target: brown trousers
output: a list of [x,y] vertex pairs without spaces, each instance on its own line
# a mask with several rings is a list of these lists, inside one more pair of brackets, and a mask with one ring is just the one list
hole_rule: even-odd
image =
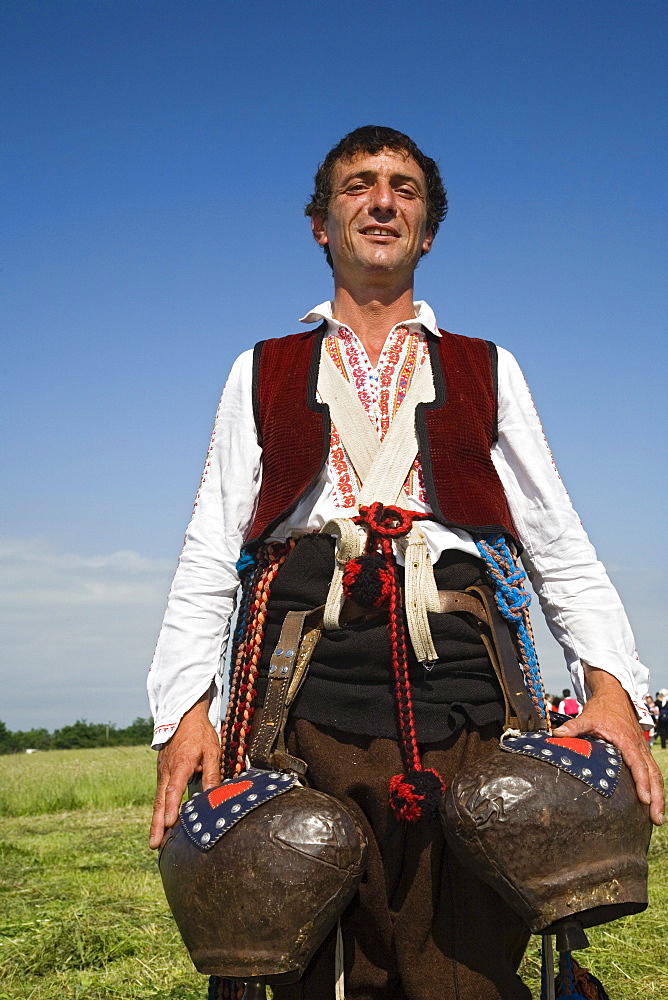
[[[356,816],[366,834],[369,846],[367,874],[341,920],[344,948],[345,1000],[530,1000],[531,993],[516,974],[530,934],[524,924],[493,890],[471,875],[456,860],[445,843],[439,820],[413,824],[395,821],[387,804],[389,778],[404,770],[398,745],[394,740],[347,734],[299,719],[289,722],[288,750],[308,762],[311,785],[340,799]],[[448,784],[457,770],[489,753],[497,744],[499,727],[489,726],[482,730],[465,731],[445,742],[422,746],[422,766],[436,768]],[[274,1000],[334,1000],[335,932],[323,943],[298,984],[274,987]]]

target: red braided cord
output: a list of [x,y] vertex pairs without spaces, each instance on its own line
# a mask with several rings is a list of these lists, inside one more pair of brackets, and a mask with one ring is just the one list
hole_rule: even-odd
[[248,737],[250,733],[255,707],[254,703],[257,695],[255,684],[258,675],[264,637],[267,609],[273,581],[295,543],[295,539],[288,539],[286,543],[272,543],[266,547],[266,563],[258,579],[244,642],[240,644],[240,682],[238,692],[233,709],[234,721],[232,728],[233,738],[230,742],[230,759],[229,766],[233,777],[245,769]]
[[383,538],[381,544],[387,567],[392,574],[389,605],[389,625],[391,649],[391,660],[395,683],[395,691],[399,715],[400,736],[407,769],[422,770],[416,734],[409,675],[408,658],[401,605],[391,542],[388,538]]
[[[232,762],[231,757],[234,719],[233,718],[238,702],[242,671],[244,662],[244,654],[245,642],[248,631],[252,624],[252,619],[249,608],[244,636],[238,644],[235,655],[234,670],[231,678],[225,719],[222,729],[221,752],[221,772],[224,777],[229,777]],[[265,556],[264,548],[260,553],[257,566],[248,583],[249,588],[254,588],[257,582],[257,576]]]
[[250,588],[254,591],[255,600],[248,609],[248,616],[244,633],[236,652],[234,672],[230,687],[225,723],[225,728],[223,777],[231,777],[235,760],[235,752],[239,746],[238,741],[234,738],[239,728],[237,716],[238,716],[241,694],[246,691],[242,681],[246,673],[247,661],[247,651],[249,640],[256,626],[253,612],[257,602],[257,592],[261,587],[263,575],[266,570],[268,561],[268,548],[264,545],[258,552],[256,568],[249,582]]
[[426,519],[431,515],[404,510],[395,506],[375,502],[371,505],[360,508],[360,513],[352,520],[367,527],[368,537],[365,551],[368,555],[377,550],[384,558],[389,578],[389,625],[391,649],[391,658],[398,715],[400,738],[407,770],[421,771],[422,767],[417,741],[411,691],[405,631],[398,584],[396,565],[391,540],[408,534],[414,521]]
[[272,581],[275,574],[274,567],[271,563],[265,569],[261,577],[253,607],[252,621],[254,626],[247,636],[244,651],[244,660],[243,681],[239,690],[239,707],[234,727],[237,737],[235,743],[236,751],[233,774],[238,774],[245,769],[245,762],[247,738],[250,731],[252,718],[254,714],[254,703],[257,693],[254,686],[258,671],[258,665],[264,633],[264,628],[266,617],[266,607]]
[[369,530],[368,544],[373,545],[374,537],[395,538],[402,537],[410,531],[413,521],[429,519],[430,514],[408,511],[392,505],[385,506],[380,502],[375,502],[371,505],[360,507],[360,514],[351,519],[356,523],[367,526]]

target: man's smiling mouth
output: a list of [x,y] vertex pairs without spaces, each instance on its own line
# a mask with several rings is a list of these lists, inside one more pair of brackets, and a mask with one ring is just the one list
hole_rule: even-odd
[[362,235],[389,237],[398,237],[399,234],[394,230],[386,227],[366,227],[360,231]]

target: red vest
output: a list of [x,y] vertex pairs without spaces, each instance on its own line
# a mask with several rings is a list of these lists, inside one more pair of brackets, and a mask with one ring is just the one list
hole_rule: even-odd
[[[428,340],[436,395],[433,403],[419,404],[416,410],[416,429],[426,489],[435,520],[447,526],[461,528],[477,536],[501,533],[516,540],[516,534],[503,487],[489,455],[497,427],[496,348],[491,342],[442,332],[441,338],[429,335]],[[328,407],[315,400],[321,344],[327,327],[323,325],[315,330],[260,342],[254,350],[253,401],[258,437],[263,450],[263,473],[257,510],[248,542],[260,542],[291,512],[316,481],[329,455],[330,423]]]

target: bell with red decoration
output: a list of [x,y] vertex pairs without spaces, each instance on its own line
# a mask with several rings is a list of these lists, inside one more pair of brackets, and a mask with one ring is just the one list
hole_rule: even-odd
[[592,737],[569,739],[531,731],[503,739],[503,748],[457,773],[446,793],[441,809],[446,838],[455,855],[478,877],[492,886],[522,918],[534,933],[554,934],[553,925],[574,916],[585,928],[639,912],[647,908],[647,851],[652,829],[648,806],[639,801],[632,776],[615,747]]

